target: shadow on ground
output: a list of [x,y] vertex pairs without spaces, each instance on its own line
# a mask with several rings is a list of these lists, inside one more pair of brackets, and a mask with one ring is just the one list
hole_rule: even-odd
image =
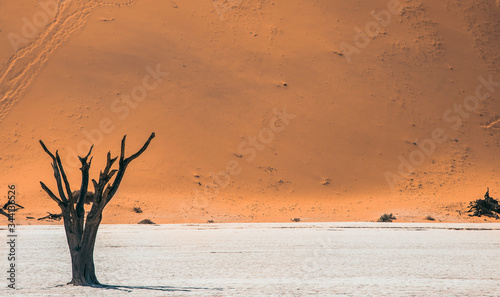
[[220,291],[224,290],[221,288],[216,288],[194,287],[183,287],[161,286],[136,286],[114,285],[108,285],[102,284],[98,285],[85,286],[90,287],[98,289],[113,290],[123,291],[128,292],[132,292],[135,290],[150,290],[154,291],[173,292],[189,292],[197,290]]

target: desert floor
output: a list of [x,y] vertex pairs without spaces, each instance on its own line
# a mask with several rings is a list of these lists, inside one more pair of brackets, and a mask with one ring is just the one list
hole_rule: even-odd
[[[98,234],[95,257],[97,275],[101,282],[111,286],[106,289],[74,287],[65,285],[71,278],[71,264],[63,229],[59,226],[23,226],[18,229],[17,290],[12,291],[1,285],[1,296],[241,296],[496,296],[500,295],[498,268],[500,264],[500,224],[458,224],[332,223],[288,223],[284,224],[183,224],[161,225],[103,225]],[[0,244],[0,257],[6,257],[6,244]],[[2,276],[2,284],[7,282]]]

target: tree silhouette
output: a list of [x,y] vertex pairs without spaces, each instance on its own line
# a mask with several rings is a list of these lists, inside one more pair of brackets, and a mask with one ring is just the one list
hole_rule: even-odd
[[[0,208],[0,215],[4,215],[5,216],[11,220],[13,220],[13,213],[19,209],[20,208],[22,208],[23,210],[24,207],[14,202],[9,199],[4,205],[4,206]],[[11,214],[8,213],[10,212]]]
[[499,219],[500,209],[500,203],[495,199],[489,195],[489,188],[487,188],[487,191],[484,196],[484,199],[478,199],[470,203],[468,213],[473,212],[468,216],[476,216],[480,217],[483,215],[489,217],[496,218],[494,219]]
[[[89,174],[92,158],[88,159],[92,151],[93,145],[89,150],[88,154],[84,157],[80,157],[82,178],[79,196],[74,196],[57,150],[54,156],[40,139],[40,143],[45,152],[51,157],[53,169],[59,196],[55,195],[44,183],[40,182],[41,186],[51,199],[57,203],[61,210],[68,244],[72,262],[72,281],[68,284],[79,285],[99,285],[96,275],[93,256],[96,237],[102,218],[102,213],[104,209],[116,193],[129,164],[146,150],[155,135],[153,132],[146,142],[139,151],[125,159],[125,148],[126,134],[121,140],[121,150],[118,169],[111,169],[117,158],[111,158],[111,152],[108,152],[106,167],[100,173],[98,181],[93,178],[94,194],[91,208],[85,218],[84,202],[87,195],[89,180]],[[114,181],[110,182],[115,173]]]

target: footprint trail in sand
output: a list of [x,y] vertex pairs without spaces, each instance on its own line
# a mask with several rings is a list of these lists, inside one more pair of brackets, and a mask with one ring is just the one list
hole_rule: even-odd
[[0,71],[0,124],[17,101],[22,98],[26,91],[45,65],[53,52],[67,40],[75,32],[82,28],[96,7],[103,6],[115,6],[119,7],[132,5],[136,1],[129,1],[125,3],[115,3],[90,0],[78,1],[74,0],[60,1],[56,14],[54,18],[35,39],[15,53]]

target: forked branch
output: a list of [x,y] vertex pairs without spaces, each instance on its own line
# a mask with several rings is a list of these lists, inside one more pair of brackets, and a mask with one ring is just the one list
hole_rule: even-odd
[[[100,174],[99,182],[93,181],[96,195],[94,199],[99,204],[93,206],[89,215],[96,216],[100,216],[104,208],[114,196],[118,189],[125,173],[125,171],[130,162],[137,158],[147,149],[151,141],[155,136],[154,131],[139,151],[127,158],[125,158],[125,154],[126,134],[121,141],[121,150],[118,170],[109,171],[112,165],[116,160],[116,158],[111,159],[109,152],[108,155],[106,169]],[[116,172],[116,177],[111,185],[107,185],[111,178]]]

